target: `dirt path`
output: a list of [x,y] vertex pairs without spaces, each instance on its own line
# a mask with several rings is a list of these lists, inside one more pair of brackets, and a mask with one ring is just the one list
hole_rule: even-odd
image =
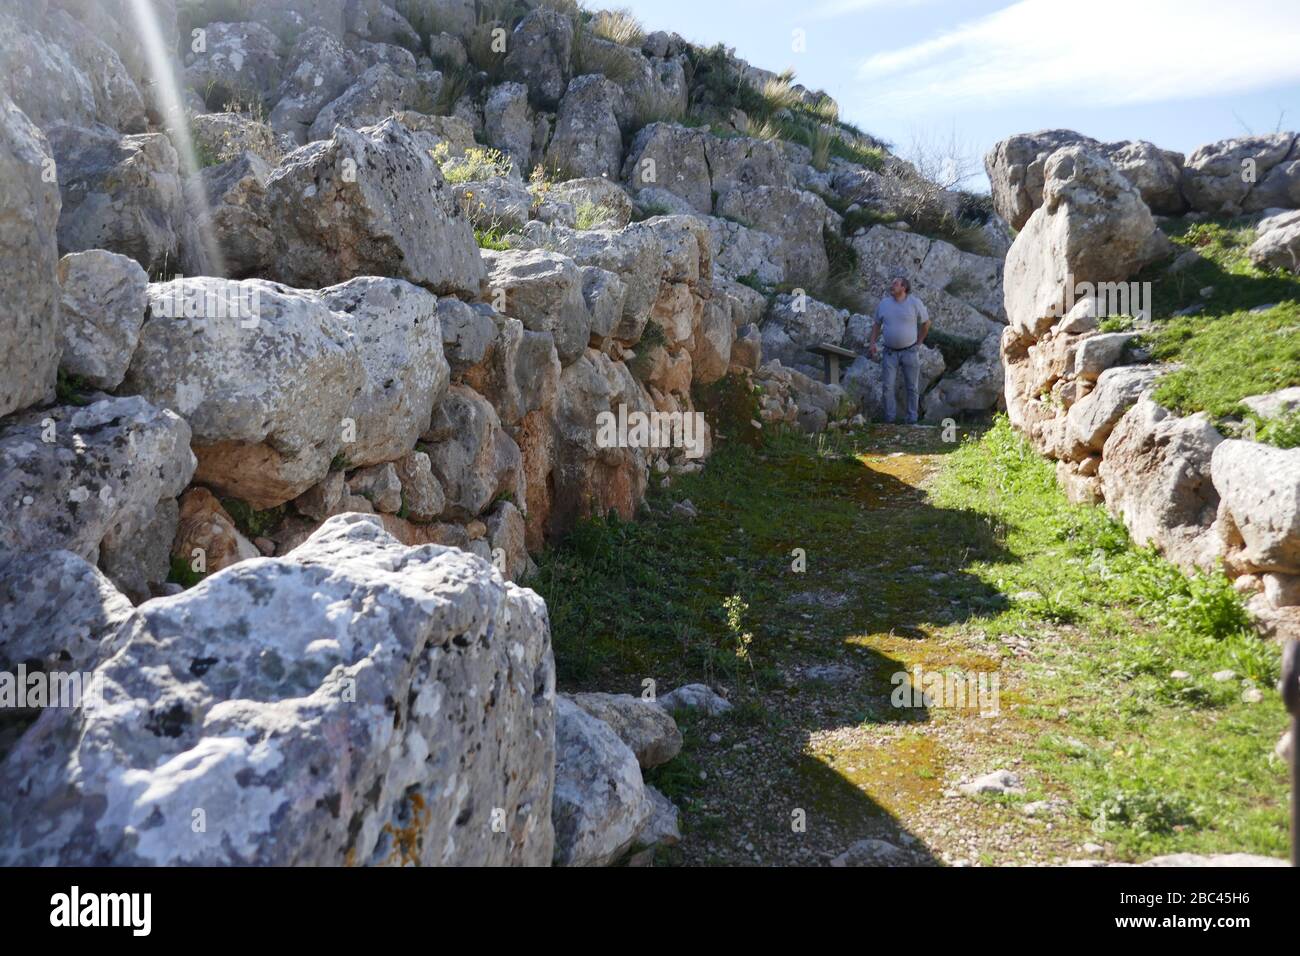
[[[775,686],[738,695],[738,713],[691,725],[691,758],[703,777],[680,788],[688,839],[669,858],[683,864],[824,864],[865,838],[885,841],[881,863],[918,865],[1009,862],[1060,857],[1078,841],[1050,838],[1054,823],[1037,821],[987,800],[955,795],[958,781],[1001,766],[994,752],[1017,731],[998,716],[981,716],[978,709],[894,708],[894,688],[910,685],[914,671],[998,674],[1000,695],[1013,692],[1014,648],[986,646],[977,636],[941,630],[952,621],[980,615],[981,603],[997,604],[997,596],[962,575],[963,561],[992,547],[975,524],[931,506],[924,487],[946,450],[934,430],[881,430],[862,450],[856,473],[845,468],[850,459],[830,460],[807,501],[801,527],[789,529],[792,548],[804,547],[808,568],[774,578],[773,601],[749,608],[755,620],[786,629],[785,640],[767,648]],[[743,549],[730,558],[746,560]]]
[[[670,865],[825,865],[864,839],[866,862],[894,865],[993,865],[1138,858],[1181,850],[1276,852],[1285,839],[1285,782],[1270,753],[1284,720],[1272,698],[1246,705],[1237,684],[1216,684],[1209,675],[1225,666],[1218,644],[1170,649],[1169,634],[1090,585],[1092,543],[1082,544],[1075,514],[1049,510],[1029,542],[1005,509],[943,507],[932,492],[933,480],[954,448],[936,429],[873,429],[850,436],[770,441],[761,451],[716,453],[706,470],[651,498],[652,515],[576,537],[561,560],[545,565],[538,587],[551,609],[561,689],[641,693],[648,678],[661,690],[701,680],[723,690],[735,706],[721,717],[678,716],[687,743],[678,759],[646,776],[681,808],[682,844],[659,852],[657,862]],[[909,688],[920,678],[985,675],[985,704],[940,699],[927,706],[896,706],[895,693]],[[960,785],[996,770],[1011,771],[1024,789],[1020,793],[966,795]],[[1000,494],[998,464],[980,460],[980,476],[995,478],[975,499]],[[1154,652],[1111,671],[1144,637]],[[669,513],[683,496],[699,510],[690,522]],[[739,619],[728,621],[727,605],[742,600]],[[1183,666],[1195,672],[1190,682],[1170,675]],[[1043,494],[1056,494],[1046,470]],[[1241,673],[1253,663],[1229,660]]]

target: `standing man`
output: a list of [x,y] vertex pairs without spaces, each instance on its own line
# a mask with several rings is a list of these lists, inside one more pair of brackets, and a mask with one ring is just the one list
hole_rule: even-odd
[[910,281],[900,276],[892,280],[889,294],[882,299],[877,309],[869,340],[869,354],[874,359],[880,356],[876,341],[883,327],[882,387],[885,422],[892,425],[896,417],[896,382],[898,370],[902,369],[906,392],[905,424],[915,424],[918,419],[919,387],[919,350],[931,326],[925,305],[910,293]]

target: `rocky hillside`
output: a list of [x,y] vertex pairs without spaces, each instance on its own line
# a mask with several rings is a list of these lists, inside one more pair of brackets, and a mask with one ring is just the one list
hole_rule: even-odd
[[985,159],[998,212],[1020,230],[1007,257],[1005,289],[1009,325],[1001,341],[1008,415],[1040,452],[1057,461],[1057,478],[1075,501],[1104,501],[1139,543],[1151,545],[1188,570],[1223,566],[1266,631],[1284,637],[1300,637],[1300,418],[1300,244],[1300,144],[1294,132],[1229,140],[1202,147],[1186,158],[1145,143],[1100,143],[1070,131],[1056,130],[1013,137],[998,144]]

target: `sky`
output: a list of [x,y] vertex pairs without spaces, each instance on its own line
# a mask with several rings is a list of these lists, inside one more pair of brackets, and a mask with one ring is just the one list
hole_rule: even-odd
[[[648,30],[665,29],[707,46],[721,41],[755,66],[776,71],[794,67],[798,83],[830,93],[840,104],[842,118],[887,141],[906,156],[917,142],[932,148],[953,142],[975,159],[1008,134],[1064,127],[1107,141],[1141,138],[1186,154],[1205,143],[1241,135],[1300,129],[1300,0],[888,0],[593,0],[586,5],[631,8]],[[967,187],[987,191],[988,183],[981,170]]]

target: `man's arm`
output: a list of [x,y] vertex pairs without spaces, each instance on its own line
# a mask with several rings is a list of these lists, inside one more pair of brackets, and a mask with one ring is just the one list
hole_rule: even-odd
[[873,318],[871,331],[869,336],[868,347],[869,355],[874,358],[878,352],[876,344],[882,325],[883,318],[882,318],[880,306],[878,306]]
[[919,299],[916,302],[920,321],[920,325],[918,337],[918,345],[923,344],[930,328],[931,324],[927,309]]

